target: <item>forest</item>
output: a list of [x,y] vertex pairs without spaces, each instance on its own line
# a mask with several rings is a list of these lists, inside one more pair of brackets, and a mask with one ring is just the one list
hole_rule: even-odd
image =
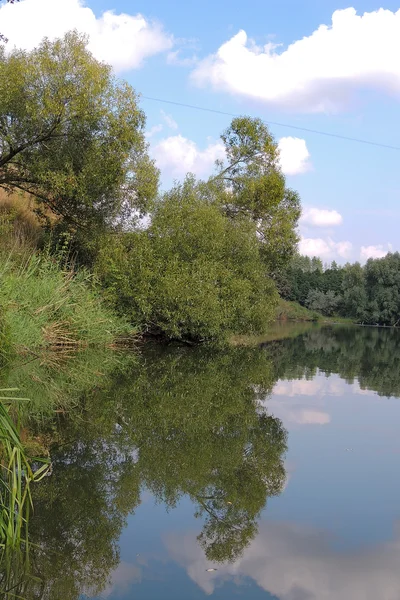
[[360,324],[373,325],[398,326],[400,319],[400,254],[395,252],[378,259],[370,258],[363,267],[360,263],[346,264],[340,267],[335,261],[324,267],[322,261],[318,257],[311,258],[298,255],[292,259],[287,269],[280,273],[277,284],[281,297],[287,300],[295,301],[311,310],[326,316],[340,315]]
[[263,333],[274,318],[279,295],[273,278],[294,255],[298,239],[297,224],[301,212],[299,195],[288,187],[280,167],[278,145],[261,119],[236,117],[221,135],[227,159],[216,162],[214,174],[202,181],[190,174],[167,190],[160,188],[160,174],[148,151],[145,115],[139,105],[140,97],[130,85],[114,76],[111,67],[97,61],[87,49],[87,39],[74,31],[55,41],[45,40],[30,52],[15,49],[8,52],[0,48],[0,192],[1,266],[0,301],[1,311],[0,334],[2,339],[0,356],[10,349],[36,351],[47,346],[108,344],[132,334],[146,334],[193,343],[207,341],[224,345],[233,334]]

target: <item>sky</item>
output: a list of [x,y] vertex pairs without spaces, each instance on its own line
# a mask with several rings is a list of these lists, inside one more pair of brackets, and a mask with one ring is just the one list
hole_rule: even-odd
[[[352,0],[253,0],[248,3],[236,0],[201,1],[165,0],[23,0],[18,4],[0,4],[0,30],[9,40],[7,47],[34,48],[44,36],[55,38],[74,28],[88,34],[90,49],[96,57],[112,65],[118,77],[126,79],[141,96],[140,103],[147,116],[147,136],[151,154],[160,168],[162,185],[166,188],[189,172],[205,178],[213,172],[215,160],[223,158],[223,149],[219,137],[234,115],[248,115],[265,119],[279,145],[281,165],[289,186],[297,190],[301,196],[303,212],[299,227],[300,239],[299,250],[304,254],[320,256],[324,262],[366,261],[400,249],[398,234],[400,219],[400,137],[398,133],[400,88],[400,0]],[[345,140],[339,136],[361,139],[397,149]],[[178,104],[195,106],[210,110],[199,110]]]

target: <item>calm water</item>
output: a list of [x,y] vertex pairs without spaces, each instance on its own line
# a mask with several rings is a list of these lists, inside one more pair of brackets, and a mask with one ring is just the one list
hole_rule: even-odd
[[93,387],[86,386],[81,401],[85,409],[74,420],[62,419],[48,428],[47,434],[56,440],[52,452],[54,463],[53,474],[36,487],[35,514],[31,522],[30,580],[22,587],[25,599],[66,600],[89,598],[116,600],[183,600],[210,597],[221,600],[239,597],[248,600],[400,600],[400,331],[339,327],[313,328],[287,339],[221,353],[204,349],[150,348],[129,368]]

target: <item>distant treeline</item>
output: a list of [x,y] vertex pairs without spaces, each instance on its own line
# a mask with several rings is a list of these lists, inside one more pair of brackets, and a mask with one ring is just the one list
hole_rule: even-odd
[[340,266],[334,261],[326,268],[318,257],[311,258],[298,255],[293,258],[288,268],[279,275],[278,287],[281,295],[284,299],[297,302],[313,311],[317,311],[327,316],[338,315],[351,318],[358,323],[395,326],[400,324],[400,255],[397,251],[379,259],[369,259],[364,266],[357,263]]

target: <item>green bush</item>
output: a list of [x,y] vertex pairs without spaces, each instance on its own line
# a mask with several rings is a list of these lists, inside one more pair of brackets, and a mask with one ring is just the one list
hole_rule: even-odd
[[260,257],[260,247],[254,223],[246,218],[231,220],[224,216],[218,205],[201,198],[194,180],[188,178],[183,185],[177,185],[166,195],[153,214],[150,227],[146,230],[107,238],[97,260],[96,269],[105,289],[105,293],[122,314],[128,315],[132,321],[153,332],[159,332],[169,338],[199,341],[204,340],[223,340],[232,334],[264,332],[268,321],[272,318],[277,300],[275,286],[265,273],[265,268]]

